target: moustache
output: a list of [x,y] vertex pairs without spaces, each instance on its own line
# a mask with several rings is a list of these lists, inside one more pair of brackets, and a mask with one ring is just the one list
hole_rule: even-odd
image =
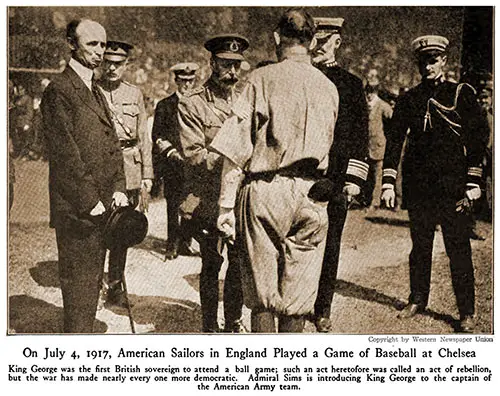
[[329,58],[329,57],[326,53],[317,51],[319,52],[314,53],[312,58],[312,62],[315,64],[320,64],[328,60]]
[[220,80],[226,83],[235,83],[239,81],[238,77],[234,75],[228,74],[226,74],[222,76],[221,75]]

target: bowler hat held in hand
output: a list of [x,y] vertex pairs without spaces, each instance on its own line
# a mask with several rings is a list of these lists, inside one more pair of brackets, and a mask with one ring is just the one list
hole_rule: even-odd
[[103,234],[105,246],[109,249],[119,247],[125,247],[127,248],[141,243],[146,237],[148,230],[148,221],[145,215],[142,213],[129,206],[115,208],[109,216],[105,225]]

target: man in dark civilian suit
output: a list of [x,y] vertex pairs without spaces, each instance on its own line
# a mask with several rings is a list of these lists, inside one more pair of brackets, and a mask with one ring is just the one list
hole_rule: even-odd
[[165,260],[173,260],[179,255],[194,255],[198,253],[191,245],[192,240],[187,221],[179,219],[179,207],[183,199],[184,183],[184,160],[181,154],[180,129],[178,118],[178,105],[180,97],[190,92],[194,87],[196,80],[196,72],[200,67],[195,63],[188,62],[174,65],[170,70],[174,73],[177,91],[159,102],[156,107],[152,132],[155,176],[163,180],[163,191],[166,201],[167,207],[168,237],[166,247]]
[[336,85],[339,95],[339,105],[338,118],[336,123],[333,144],[330,151],[329,158],[328,176],[333,183],[335,189],[333,198],[329,201],[328,208],[329,225],[324,258],[317,299],[315,305],[315,316],[314,321],[318,332],[328,332],[331,327],[330,313],[336,283],[342,234],[347,214],[347,207],[354,197],[360,194],[361,188],[367,177],[368,171],[367,157],[368,153],[368,113],[362,81],[357,77],[340,67],[336,60],[336,52],[342,43],[341,32],[344,20],[340,18],[315,18],[317,29],[315,37],[317,44],[314,50],[313,63]]
[[102,235],[102,226],[106,215],[113,207],[128,205],[125,189],[122,154],[104,97],[99,92],[93,80],[93,71],[101,63],[106,45],[106,32],[99,23],[84,19],[70,22],[67,27],[67,38],[72,57],[62,74],[54,78],[45,91],[41,104],[45,132],[48,144],[49,164],[50,224],[55,228],[59,260],[59,275],[64,307],[64,333],[92,333],[104,269],[105,251]]

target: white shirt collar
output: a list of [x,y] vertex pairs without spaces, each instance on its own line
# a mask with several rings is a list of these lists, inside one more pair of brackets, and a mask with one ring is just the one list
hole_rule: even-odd
[[69,62],[69,66],[73,69],[82,80],[89,89],[90,90],[92,90],[92,80],[94,72],[90,69],[84,66],[73,58],[71,58]]

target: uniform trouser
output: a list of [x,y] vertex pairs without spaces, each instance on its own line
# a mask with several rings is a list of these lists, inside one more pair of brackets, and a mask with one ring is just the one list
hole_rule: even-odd
[[[202,326],[204,332],[212,331],[218,328],[217,316],[219,296],[219,273],[223,263],[224,259],[218,249],[219,241],[217,237],[209,236],[199,237],[202,266],[200,277],[200,298],[202,313]],[[227,244],[228,266],[224,282],[223,300],[224,308],[224,319],[226,324],[233,323],[241,318],[242,314],[243,298],[240,273],[239,252],[236,247]]]
[[432,252],[435,228],[440,222],[446,251],[449,257],[452,283],[459,312],[461,318],[474,314],[475,295],[474,284],[474,273],[471,254],[471,248],[469,236],[470,219],[468,214],[456,213],[454,205],[444,208],[435,208],[409,207],[410,228],[413,247],[409,257],[410,279],[410,291],[409,302],[423,307],[427,305],[430,291]]
[[103,242],[101,231],[97,226],[90,234],[84,237],[71,235],[67,229],[56,229],[56,237],[58,249],[58,262],[60,282],[63,300],[64,318],[63,332],[68,333],[92,333],[102,281],[106,251]]
[[328,207],[328,231],[326,240],[326,244],[319,283],[319,287],[314,310],[316,316],[321,317],[329,318],[331,313],[331,307],[336,284],[339,261],[342,234],[347,215],[347,202],[344,193],[339,193],[336,199],[329,202]]
[[267,311],[282,316],[300,316],[312,313],[317,293],[327,229],[326,203],[312,201],[307,195],[315,180],[275,175],[271,181],[263,180],[254,180],[243,185],[240,190],[238,219],[242,245],[242,272],[244,299],[245,303],[254,313]]
[[376,208],[380,205],[380,201],[382,182],[382,176],[383,160],[379,160],[369,159],[369,173],[367,181],[365,184],[365,190],[366,204]]
[[179,208],[183,199],[183,188],[181,179],[164,179],[164,195],[166,200],[167,212],[167,225],[168,239],[172,241],[188,241],[190,238],[187,231],[188,225],[185,220],[179,219]]
[[[124,272],[125,270],[127,254],[127,248],[119,247],[114,248],[110,249],[108,267],[108,284],[112,285],[122,281]],[[135,208],[139,203],[139,199],[140,189],[135,189],[133,190],[127,190],[127,194],[129,201],[129,205]]]

